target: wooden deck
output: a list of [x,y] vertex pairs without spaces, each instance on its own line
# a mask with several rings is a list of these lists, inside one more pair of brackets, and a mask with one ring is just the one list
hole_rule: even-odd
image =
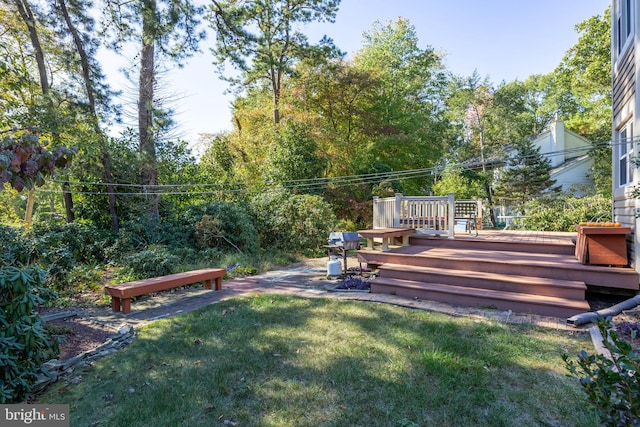
[[541,232],[512,230],[498,231],[480,230],[478,237],[464,233],[456,233],[456,239],[414,235],[409,240],[410,246],[393,247],[387,252],[364,250],[358,252],[359,257],[371,266],[379,269],[379,275],[371,284],[371,291],[467,306],[488,306],[503,310],[561,317],[567,317],[591,310],[585,298],[587,289],[604,289],[614,292],[633,293],[639,289],[640,278],[634,269],[580,264],[575,255],[575,245],[576,233]]

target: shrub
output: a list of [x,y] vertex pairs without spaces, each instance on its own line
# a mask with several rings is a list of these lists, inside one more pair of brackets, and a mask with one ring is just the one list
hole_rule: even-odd
[[333,230],[337,223],[336,219],[329,204],[318,196],[302,194],[292,194],[282,188],[262,193],[252,199],[251,208],[260,237],[261,247],[272,246],[276,248],[294,252],[303,252],[317,249],[325,244],[329,233]]
[[101,262],[105,259],[103,248],[109,237],[109,233],[88,224],[78,223],[69,223],[67,224],[42,224],[34,225],[33,232],[37,247],[54,252],[59,249],[62,248],[69,252],[72,258],[78,263]]
[[576,362],[572,361],[565,355],[563,359],[571,376],[579,380],[591,403],[598,411],[603,425],[615,427],[620,426],[640,426],[640,381],[638,377],[640,370],[640,355],[634,353],[632,346],[628,343],[619,339],[616,331],[610,329],[609,322],[602,321],[597,324],[603,336],[603,346],[611,353],[611,359],[601,354],[588,354],[585,350],[580,353]]
[[258,235],[251,218],[242,207],[234,203],[213,202],[193,206],[186,210],[181,217],[181,222],[186,229],[186,234],[189,238],[189,243],[195,243],[199,249],[214,248],[223,248],[250,254],[258,252]]
[[526,211],[528,218],[523,219],[523,225],[528,229],[546,231],[574,231],[574,225],[583,222],[601,218],[611,212],[611,200],[601,195],[596,195],[581,197],[567,195],[554,197],[542,197],[534,201],[527,204]]
[[47,285],[59,290],[63,290],[74,286],[73,281],[68,277],[72,270],[81,264],[92,264],[104,262],[106,258],[103,248],[111,237],[109,233],[87,224],[77,223],[68,224],[40,224],[33,227],[33,243],[37,249],[36,254],[40,265],[47,270]]
[[145,250],[131,254],[125,257],[122,264],[125,270],[132,279],[145,279],[145,278],[162,276],[175,273],[179,262],[179,258],[171,253],[167,248],[158,245],[154,245]]
[[55,297],[53,292],[42,288],[45,273],[38,267],[24,267],[8,266],[0,269],[0,403],[19,401],[23,400],[29,391],[30,387],[37,379],[41,364],[46,360],[48,355],[57,350],[56,344],[47,334],[37,310],[38,306]]
[[0,252],[0,265],[24,265],[30,263],[33,259],[35,255],[32,241],[25,236],[22,232],[7,226],[0,225],[0,248],[3,248]]

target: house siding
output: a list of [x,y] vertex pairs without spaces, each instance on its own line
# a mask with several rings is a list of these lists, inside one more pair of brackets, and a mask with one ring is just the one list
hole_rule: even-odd
[[589,172],[593,164],[593,160],[590,156],[584,159],[576,162],[566,167],[560,168],[552,172],[551,178],[556,180],[555,186],[562,186],[562,191],[566,192],[570,191],[574,191],[578,194],[585,194],[585,190],[579,187],[593,187],[593,180],[589,174]]
[[640,263],[637,258],[639,254],[636,248],[635,240],[636,210],[636,199],[624,194],[618,194],[617,198],[614,196],[613,204],[614,216],[614,221],[619,222],[624,227],[630,227],[632,230],[632,234],[626,236],[627,242],[628,255],[631,266],[638,270],[640,269]]
[[636,83],[635,44],[631,44],[623,53],[623,56],[616,61],[614,67],[614,74],[612,98],[613,112],[613,117],[626,116],[623,111],[624,107],[632,103],[635,98],[636,90]]
[[612,78],[612,140],[614,144],[612,148],[612,169],[613,193],[612,204],[614,221],[631,228],[632,232],[627,238],[630,264],[640,273],[640,237],[636,231],[640,220],[636,217],[640,207],[640,202],[633,194],[633,189],[640,181],[640,177],[637,168],[633,170],[628,183],[621,185],[619,177],[620,153],[618,146],[620,130],[629,123],[633,124],[633,136],[640,135],[640,91],[638,87],[640,68],[636,61],[639,42],[640,6],[635,1],[631,2],[632,12],[629,37],[625,40],[621,50],[617,48],[622,44],[618,39],[616,24],[618,17],[618,7],[627,5],[614,0],[611,2]]

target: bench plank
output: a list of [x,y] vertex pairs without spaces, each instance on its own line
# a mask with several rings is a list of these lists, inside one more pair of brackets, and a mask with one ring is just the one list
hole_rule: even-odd
[[220,269],[208,268],[158,277],[139,280],[126,283],[105,286],[105,294],[112,296],[112,311],[117,312],[121,311],[125,314],[130,313],[130,305],[132,297],[138,296],[169,289],[201,282],[205,282],[205,289],[211,289],[211,282],[215,279],[215,290],[220,290],[222,286],[222,278],[226,273],[226,269]]
[[367,239],[367,250],[373,250],[374,240],[376,238],[382,238],[382,246],[381,251],[385,252],[389,251],[389,244],[391,244],[392,239],[396,237],[402,237],[402,245],[406,247],[409,243],[409,236],[417,231],[413,228],[381,228],[383,229],[361,230],[357,231],[359,235]]

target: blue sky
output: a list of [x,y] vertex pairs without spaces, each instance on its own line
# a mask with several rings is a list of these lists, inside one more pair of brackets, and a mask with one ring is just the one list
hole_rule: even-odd
[[[523,80],[532,74],[545,74],[552,71],[560,62],[566,51],[577,42],[576,24],[592,16],[603,13],[609,4],[607,0],[369,0],[342,0],[335,23],[309,24],[305,30],[311,42],[316,42],[325,34],[333,39],[336,46],[350,55],[361,47],[362,33],[370,29],[376,20],[386,23],[399,17],[408,18],[416,30],[421,48],[432,47],[444,53],[446,67],[456,75],[469,76],[476,69],[482,77],[487,76],[497,85],[502,81]],[[231,129],[230,96],[224,94],[227,84],[219,80],[213,69],[209,48],[213,40],[206,40],[202,47],[203,53],[191,59],[186,67],[172,72],[164,86],[171,89],[167,92],[179,99],[174,106],[181,137],[195,145],[199,133],[214,133]],[[106,67],[115,90],[119,79]]]

